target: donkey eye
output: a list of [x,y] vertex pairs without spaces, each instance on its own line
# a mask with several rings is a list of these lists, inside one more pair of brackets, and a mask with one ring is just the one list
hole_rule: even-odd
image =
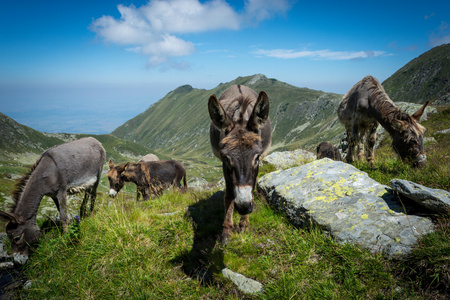
[[19,243],[21,240],[23,236],[23,234],[20,235],[13,238],[13,239],[15,243]]

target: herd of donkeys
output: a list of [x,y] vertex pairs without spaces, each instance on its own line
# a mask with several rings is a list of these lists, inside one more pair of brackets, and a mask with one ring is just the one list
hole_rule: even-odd
[[[63,231],[67,233],[69,224],[66,199],[68,193],[84,191],[85,193],[80,209],[80,218],[87,216],[86,207],[90,199],[90,213],[94,208],[96,194],[106,157],[106,153],[100,142],[91,136],[53,147],[42,153],[30,171],[17,182],[15,191],[11,194],[15,204],[10,212],[0,211],[0,217],[6,221],[6,232],[12,247],[13,258],[16,263],[25,264],[33,245],[37,244],[41,233],[36,223],[37,210],[43,196],[52,197],[59,212]],[[211,147],[215,156],[221,160],[226,187],[224,196],[225,212],[222,235],[222,242],[227,242],[234,227],[232,217],[235,209],[240,215],[239,230],[249,227],[249,215],[254,207],[253,193],[260,161],[269,150],[272,132],[269,115],[269,96],[263,91],[257,93],[248,87],[241,85],[232,85],[218,98],[213,94],[208,101],[208,109],[211,121],[210,136]],[[352,87],[342,100],[337,112],[340,121],[344,124],[347,134],[348,148],[345,160],[350,163],[356,158],[363,159],[364,152],[369,162],[373,164],[377,125],[381,124],[391,136],[393,140],[392,146],[403,161],[412,163],[414,167],[420,167],[427,163],[423,145],[423,135],[424,129],[418,122],[429,102],[427,101],[417,112],[410,116],[397,108],[378,81],[371,76],[367,76]],[[114,197],[127,182],[134,182],[137,187],[137,200],[141,194],[144,200],[159,194],[169,186],[175,186],[183,190],[187,189],[185,168],[180,162],[173,160],[160,161],[154,158],[137,162],[116,165],[109,159],[108,179],[110,184],[109,195]],[[318,157],[329,157],[336,160],[341,160],[340,152],[331,144],[324,142],[317,147]]]

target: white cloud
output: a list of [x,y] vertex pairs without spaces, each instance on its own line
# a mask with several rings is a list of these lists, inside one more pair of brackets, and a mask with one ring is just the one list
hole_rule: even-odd
[[259,22],[264,20],[269,19],[275,15],[283,14],[289,10],[292,6],[294,1],[266,0],[245,0],[245,18],[251,20]]
[[384,55],[386,53],[383,51],[334,51],[326,50],[304,51],[298,51],[286,49],[282,49],[266,50],[261,49],[252,52],[257,55],[270,57],[284,59],[310,58],[318,60],[347,60],[362,59]]
[[437,29],[430,33],[429,34],[429,40],[430,46],[435,47],[444,44],[450,43],[450,30],[449,26],[447,22],[443,21]]
[[198,0],[152,0],[137,9],[134,5],[127,6],[121,5],[117,6],[121,16],[118,20],[110,16],[104,16],[93,21],[90,28],[101,38],[106,42],[128,47],[125,50],[141,54],[148,57],[148,67],[154,67],[164,64],[171,66],[181,65],[186,69],[186,64],[173,62],[177,58],[192,55],[196,50],[194,45],[189,41],[184,40],[178,35],[189,33],[196,33],[217,30],[238,30],[250,19],[258,22],[275,15],[284,13],[291,7],[290,0],[246,0],[244,12],[239,14],[224,0],[211,0],[202,3]]

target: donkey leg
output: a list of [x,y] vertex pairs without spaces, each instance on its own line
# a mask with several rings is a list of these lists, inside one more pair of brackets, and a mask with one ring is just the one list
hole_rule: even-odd
[[82,203],[80,207],[80,213],[79,211],[80,217],[82,220],[85,217],[86,213],[86,207],[88,199],[88,190],[86,190],[84,195]]
[[367,144],[368,144],[368,153],[367,160],[372,168],[374,167],[374,149],[376,141],[376,132],[377,126],[370,128]]
[[91,215],[93,211],[95,206],[96,194],[96,188],[92,187],[89,192],[91,200],[90,207],[90,213]]
[[231,233],[233,229],[233,220],[234,202],[234,198],[228,196],[228,194],[226,191],[224,200],[225,204],[225,214],[223,226],[222,239],[222,243],[225,244],[227,243],[231,235]]
[[244,231],[248,228],[250,224],[249,220],[249,216],[248,214],[246,215],[241,215],[241,218],[239,224],[239,228],[240,232]]
[[66,189],[62,189],[62,191],[60,190],[57,194],[57,198],[59,203],[59,207],[60,219],[62,225],[63,231],[63,233],[67,233],[68,231],[68,219],[67,212],[66,193]]
[[366,134],[365,128],[361,128],[359,131],[359,133],[357,136],[357,141],[356,139],[358,155],[358,160],[362,161],[364,158],[364,145]]
[[348,149],[347,154],[345,159],[347,163],[352,163],[354,159],[353,157],[353,153],[355,145],[355,139],[352,131],[348,130],[347,131],[347,135]]

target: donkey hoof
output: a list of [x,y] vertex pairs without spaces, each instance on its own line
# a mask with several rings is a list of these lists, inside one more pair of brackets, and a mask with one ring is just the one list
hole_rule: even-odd
[[222,245],[224,245],[229,244],[227,243],[231,240],[230,239],[231,234],[229,233],[223,232],[221,236],[221,240],[220,241]]

